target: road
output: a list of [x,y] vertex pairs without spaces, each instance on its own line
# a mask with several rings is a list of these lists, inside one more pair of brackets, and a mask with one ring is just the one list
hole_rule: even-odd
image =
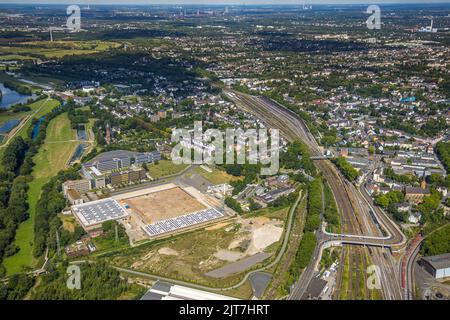
[[[294,288],[292,298],[299,299],[314,275],[314,269],[321,257],[322,247],[329,243],[381,247],[381,249],[375,248],[369,251],[374,264],[379,265],[382,270],[383,291],[386,299],[396,299],[402,297],[399,283],[398,268],[390,252],[386,252],[383,248],[388,247],[398,250],[404,246],[406,239],[395,223],[384,214],[378,207],[374,206],[372,200],[365,189],[359,190],[342,176],[329,160],[320,160],[315,162],[317,167],[322,173],[332,190],[343,221],[344,231],[348,234],[340,235],[318,234],[319,246],[311,263],[313,267],[305,269],[305,274],[297,284],[299,289]],[[230,90],[224,90],[225,94],[241,108],[257,117],[269,127],[279,129],[283,137],[290,141],[301,140],[307,145],[312,157],[323,157],[323,151],[306,125],[294,112],[267,98],[253,96]],[[385,230],[388,236],[381,236],[378,225]]]

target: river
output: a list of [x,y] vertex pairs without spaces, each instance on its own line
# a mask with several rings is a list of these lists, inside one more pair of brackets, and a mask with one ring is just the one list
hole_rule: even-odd
[[0,108],[4,109],[8,108],[13,105],[20,103],[26,103],[29,99],[34,97],[34,95],[30,96],[21,94],[4,86],[3,83],[0,83],[0,89],[2,93],[2,99],[0,102]]

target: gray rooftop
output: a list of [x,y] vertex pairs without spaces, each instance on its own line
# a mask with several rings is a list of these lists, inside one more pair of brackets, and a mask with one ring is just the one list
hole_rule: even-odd
[[423,260],[427,261],[430,265],[431,265],[437,270],[446,268],[450,268],[450,253],[446,253],[446,254],[437,255],[435,256],[423,257]]
[[123,150],[114,150],[116,151],[111,151],[102,153],[98,155],[94,158],[88,162],[84,164],[84,165],[88,167],[93,165],[94,163],[99,162],[108,161],[117,158],[117,159],[121,159],[130,157],[134,157],[136,154],[140,154],[138,152],[134,152]]
[[128,216],[127,212],[116,200],[112,199],[104,199],[83,204],[79,205],[72,206],[73,212],[77,215],[79,219],[85,226],[89,226],[98,224],[102,223],[106,221],[118,219]]

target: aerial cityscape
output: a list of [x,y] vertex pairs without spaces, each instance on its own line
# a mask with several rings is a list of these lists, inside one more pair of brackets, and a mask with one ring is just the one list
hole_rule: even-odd
[[[39,1],[0,1],[0,300],[164,300],[250,300],[254,301],[303,300],[450,300],[450,3],[404,1],[379,3],[293,1],[286,4],[268,1],[191,3],[172,0],[163,5],[124,1],[67,3]],[[259,304],[257,309],[225,310],[224,315],[265,315],[268,305]],[[191,314],[212,316],[212,309],[195,309]],[[190,312],[180,308],[179,315]]]

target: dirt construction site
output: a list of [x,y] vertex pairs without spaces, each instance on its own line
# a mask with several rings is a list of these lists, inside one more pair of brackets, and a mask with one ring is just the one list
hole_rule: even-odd
[[122,204],[129,207],[131,211],[135,212],[137,214],[148,224],[180,216],[186,214],[202,210],[207,207],[198,201],[182,189],[178,187],[175,187],[170,189],[159,191],[124,200]]
[[182,187],[171,183],[163,185],[131,192],[112,197],[119,202],[130,214],[125,226],[132,242],[143,240],[147,237],[141,228],[146,225],[200,211],[217,205],[214,200],[192,187]]

